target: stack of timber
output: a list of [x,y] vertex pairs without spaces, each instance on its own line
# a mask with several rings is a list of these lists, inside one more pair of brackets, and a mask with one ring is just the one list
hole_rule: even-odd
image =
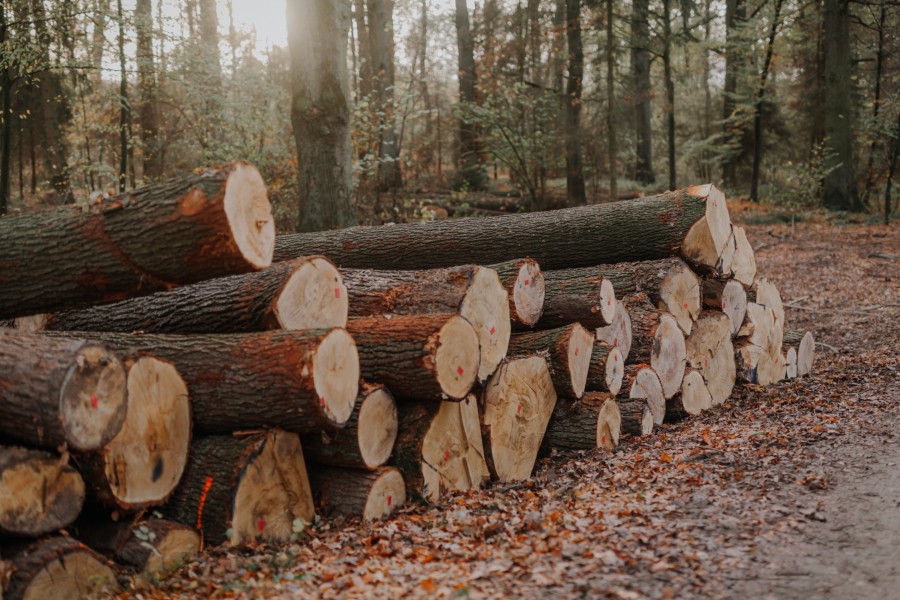
[[[668,421],[690,418],[729,400],[737,384],[766,385],[812,372],[816,344],[811,333],[786,331],[784,309],[777,286],[756,274],[756,261],[744,231],[731,223],[724,197],[713,185],[699,186],[635,200],[547,212],[276,236],[263,180],[252,166],[238,161],[104,201],[83,211],[70,208],[0,219],[0,574],[4,598],[85,595],[98,585],[113,588],[119,573],[155,576],[208,544],[287,543],[313,522],[316,515],[368,521],[387,517],[411,500],[433,501],[495,481],[514,482],[530,478],[538,455],[573,450],[608,452],[629,437],[648,435]],[[48,278],[34,263],[52,265],[63,277]]]

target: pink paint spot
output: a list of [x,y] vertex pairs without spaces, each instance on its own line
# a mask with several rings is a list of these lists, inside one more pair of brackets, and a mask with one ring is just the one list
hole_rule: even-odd
[[265,527],[266,522],[262,519],[260,519],[257,525],[259,533],[262,533]]
[[529,285],[530,280],[528,279],[527,278],[524,282],[524,285]]
[[494,335],[495,333],[495,328],[496,327],[492,326],[489,331],[490,335]]
[[704,366],[708,366],[708,359],[704,359]]
[[462,376],[464,373],[464,371],[461,366],[458,366],[457,368],[457,372],[459,376]]
[[688,309],[688,304],[686,303],[684,303],[683,306],[684,309]]
[[618,358],[618,355],[614,355],[614,362],[617,362]]
[[521,405],[520,403],[517,407],[517,413],[518,415],[521,411]]
[[576,357],[579,355],[579,349],[577,346],[574,353]]
[[91,405],[94,410],[98,407],[98,399],[96,395],[92,395],[91,398]]
[[601,442],[604,446],[606,443],[606,438],[605,434],[604,434],[601,439]]
[[389,495],[387,498],[387,504],[390,508],[392,501],[392,496]]
[[450,456],[450,452],[449,451],[445,451],[444,460],[445,462],[449,461]]
[[611,306],[611,299],[608,299],[608,306]]
[[340,290],[339,288],[335,288],[334,291],[335,299],[340,298]]
[[319,400],[321,406],[324,407],[326,404],[326,400],[324,397],[320,397]]
[[614,338],[614,346],[618,346],[618,338],[616,338],[618,337]]
[[727,308],[727,304],[724,302],[723,301],[722,306],[723,310]]

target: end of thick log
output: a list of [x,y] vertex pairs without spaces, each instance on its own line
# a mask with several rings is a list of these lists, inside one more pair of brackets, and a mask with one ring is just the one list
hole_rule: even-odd
[[51,537],[37,540],[9,557],[13,572],[5,589],[4,600],[26,600],[94,597],[102,590],[117,589],[116,576],[108,561],[85,545],[69,537]]
[[321,468],[311,472],[311,479],[318,505],[322,508],[324,514],[329,516],[340,515],[360,518],[369,522],[387,517],[406,504],[406,489],[403,477],[398,469],[391,467],[384,467],[372,472],[335,468]]
[[508,294],[511,321],[524,327],[532,327],[537,323],[543,312],[545,293],[545,283],[544,276],[538,262],[531,258],[524,258],[488,266],[497,272]]
[[605,342],[611,346],[618,347],[622,353],[623,360],[627,360],[631,352],[632,340],[632,321],[625,302],[621,300],[617,300],[615,304],[616,310],[612,323],[608,326],[596,328],[596,339]]
[[666,420],[674,421],[690,416],[695,416],[712,407],[712,399],[702,375],[698,371],[690,369],[685,376],[682,384],[680,393],[667,402],[667,409]]
[[[256,269],[267,268],[272,262],[275,243],[275,225],[264,181],[256,167],[242,161],[236,161],[228,166],[229,170],[223,202],[226,216],[234,243],[248,265]],[[190,209],[187,197],[182,203],[184,212]]]
[[349,296],[340,272],[331,261],[323,257],[308,257],[287,277],[277,295],[273,313],[278,326],[283,329],[304,330],[346,326],[348,316]]
[[628,398],[643,400],[652,416],[652,425],[659,425],[663,423],[666,410],[666,403],[659,377],[652,369],[644,365],[635,365],[626,370],[626,377],[629,384]]
[[734,252],[734,242],[731,222],[724,194],[713,185],[709,184],[690,188],[685,191],[693,196],[706,198],[705,216],[692,225],[682,243],[681,254],[687,260],[699,266],[708,268],[725,275],[730,275]]
[[735,350],[731,338],[732,325],[729,319],[724,313],[715,311],[706,311],[700,317],[686,343],[688,366],[700,373],[711,396],[713,406],[725,402],[732,392],[736,380]]

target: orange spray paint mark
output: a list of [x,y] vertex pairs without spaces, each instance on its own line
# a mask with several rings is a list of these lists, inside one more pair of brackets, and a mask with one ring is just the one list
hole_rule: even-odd
[[208,493],[213,483],[213,478],[208,476],[205,480],[203,489],[199,499],[197,515],[196,530],[202,530],[202,516]]

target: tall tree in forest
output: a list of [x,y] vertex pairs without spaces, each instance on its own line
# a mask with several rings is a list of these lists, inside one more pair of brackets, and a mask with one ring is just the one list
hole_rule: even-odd
[[138,119],[142,144],[143,166],[144,179],[152,181],[160,180],[162,169],[158,135],[157,91],[156,72],[154,64],[152,14],[151,0],[137,0],[135,7],[135,24],[137,35],[136,57],[137,61],[139,102]]
[[223,114],[222,70],[220,57],[217,6],[216,0],[199,0],[199,38],[200,46],[199,61],[201,92],[203,96],[201,124],[201,138],[206,151],[205,161],[217,161],[223,158],[220,151],[220,145],[213,142],[220,140]]
[[125,23],[122,0],[117,0],[118,40],[118,57],[120,68],[119,103],[119,157],[118,188],[119,192],[125,192],[129,160],[131,152],[129,143],[131,118],[130,103],[128,98],[127,75],[127,67],[125,51]]
[[367,0],[368,34],[372,64],[374,103],[378,136],[378,168],[377,172],[378,188],[383,191],[402,187],[398,139],[395,124],[393,0]]
[[677,189],[676,159],[675,148],[676,148],[675,131],[675,87],[672,70],[672,60],[671,56],[672,46],[672,21],[671,0],[663,0],[663,54],[664,80],[666,96],[667,143],[669,190]]
[[[459,102],[472,106],[476,102],[475,87],[474,37],[471,29],[466,0],[455,0],[455,18],[457,35],[458,55]],[[458,170],[469,184],[476,183],[481,179],[477,173],[480,169],[479,147],[476,130],[474,124],[468,122],[464,116],[460,116],[459,123],[459,153]]]
[[824,40],[824,71],[825,79],[824,112],[827,154],[830,155],[829,171],[825,178],[823,188],[823,202],[826,207],[839,210],[861,211],[863,207],[859,197],[854,174],[853,156],[851,91],[851,53],[849,0],[824,0],[824,30],[827,34]]
[[356,220],[351,201],[351,154],[350,135],[349,74],[347,66],[347,49],[350,14],[349,3],[339,0],[287,0],[288,39],[291,58],[291,84],[292,94],[291,117],[297,154],[300,204],[297,225],[299,232],[341,228],[354,225]]
[[652,155],[652,125],[650,68],[651,54],[649,47],[650,42],[649,27],[649,0],[633,0],[631,18],[631,60],[634,107],[634,116],[636,147],[634,180],[646,184],[655,183]]
[[586,198],[581,147],[581,120],[584,59],[581,30],[581,0],[566,0],[566,37],[568,48],[568,77],[566,87],[566,101],[564,105],[564,113],[566,148],[567,206],[576,206],[584,204]]
[[[877,23],[874,27],[876,31],[877,39],[875,62],[876,62],[875,83],[872,121],[877,126],[882,100],[882,78],[885,55],[885,38],[887,7],[883,2],[880,7],[880,14]],[[880,136],[873,135],[869,147],[864,191],[861,201],[863,205],[867,205],[869,196],[874,185],[876,175],[874,166],[876,150],[878,146]]]
[[615,102],[615,84],[614,80],[615,68],[615,54],[614,50],[615,44],[613,30],[614,11],[613,0],[607,0],[606,5],[607,12],[606,17],[606,31],[607,85],[607,116],[609,177],[610,199],[615,201],[618,195],[617,184],[617,164],[616,153],[617,149],[616,130],[616,122],[614,114]]
[[726,0],[726,13],[725,17],[726,37],[725,54],[726,58],[723,95],[723,146],[732,151],[726,152],[722,165],[723,171],[722,177],[726,186],[736,186],[736,153],[733,149],[740,144],[740,133],[734,122],[735,112],[737,105],[737,83],[742,54],[740,49],[744,41],[740,35],[746,16],[745,0]]
[[754,101],[754,143],[753,166],[751,184],[750,201],[759,202],[758,188],[759,184],[762,146],[762,107],[765,96],[768,77],[773,57],[775,40],[778,30],[781,25],[781,11],[784,0],[774,0],[774,13],[770,26],[770,30],[767,40],[763,68],[760,74]]
[[[7,59],[1,59],[0,64],[0,105],[0,145],[0,216],[6,214],[9,205],[11,136],[13,127],[11,105],[12,66]],[[8,52],[7,48],[10,36],[9,23],[12,15],[7,15],[5,3],[0,2],[0,48],[5,56]]]

